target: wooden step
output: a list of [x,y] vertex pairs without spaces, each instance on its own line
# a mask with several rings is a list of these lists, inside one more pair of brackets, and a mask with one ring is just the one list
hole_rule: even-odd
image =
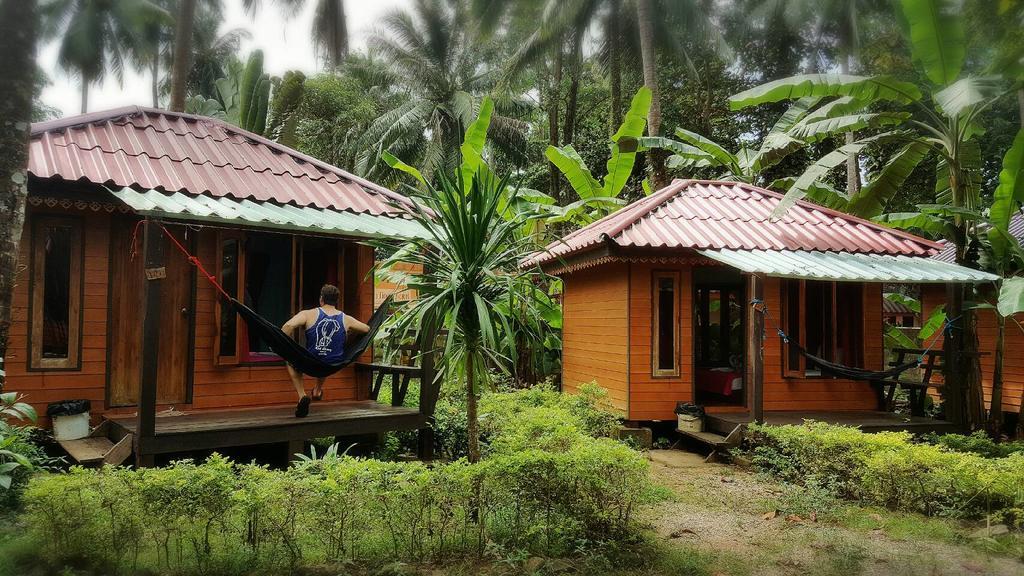
[[59,440],[58,442],[61,446],[76,463],[86,466],[118,465],[123,463],[131,454],[133,449],[132,440],[132,435],[125,435],[115,443],[107,436],[109,429],[107,422],[103,422],[88,437],[72,440]]
[[714,449],[725,449],[730,448],[727,437],[713,432],[699,432],[677,429],[677,432],[683,436],[690,438],[704,445]]

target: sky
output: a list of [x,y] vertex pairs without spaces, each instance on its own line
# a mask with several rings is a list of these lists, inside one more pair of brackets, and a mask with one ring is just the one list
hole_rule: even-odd
[[[224,0],[225,20],[221,32],[239,27],[248,29],[253,36],[242,43],[241,51],[243,55],[257,48],[264,50],[264,69],[272,75],[281,75],[288,70],[300,70],[307,74],[317,72],[320,64],[314,54],[313,45],[309,35],[315,2],[308,2],[303,12],[286,21],[272,2],[265,2],[264,8],[253,19],[243,11],[241,0]],[[150,81],[148,77],[134,71],[126,71],[123,86],[110,76],[102,84],[92,85],[89,95],[89,111],[98,111],[133,104],[151,106]],[[49,76],[51,84],[44,89],[42,95],[43,102],[58,109],[64,116],[79,114],[81,109],[80,87],[76,79],[61,70],[56,64],[58,47],[56,43],[43,45],[38,55],[39,64]],[[389,10],[407,4],[409,0],[347,0],[345,4],[351,49],[363,48],[378,19]]]

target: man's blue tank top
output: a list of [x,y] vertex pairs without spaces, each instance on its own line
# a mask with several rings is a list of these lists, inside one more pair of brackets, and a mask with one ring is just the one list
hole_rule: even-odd
[[322,309],[318,308],[318,314],[316,322],[306,330],[306,346],[309,351],[327,363],[338,363],[343,356],[346,337],[346,331],[344,321],[344,315],[341,311],[336,315],[327,315]]

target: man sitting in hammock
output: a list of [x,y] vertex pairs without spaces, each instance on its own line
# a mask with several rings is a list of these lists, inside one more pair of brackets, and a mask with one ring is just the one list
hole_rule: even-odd
[[[338,287],[326,283],[320,291],[320,307],[301,311],[285,323],[282,328],[283,332],[301,343],[300,333],[304,332],[306,349],[328,364],[340,362],[344,353],[346,339],[349,333],[356,334],[366,334],[370,327],[336,308],[340,295]],[[318,378],[311,395],[306,394],[303,381],[303,374],[288,363],[288,370],[296,391],[300,398],[295,413],[296,417],[304,417],[308,415],[311,400],[320,401],[323,397],[323,385],[325,378]]]

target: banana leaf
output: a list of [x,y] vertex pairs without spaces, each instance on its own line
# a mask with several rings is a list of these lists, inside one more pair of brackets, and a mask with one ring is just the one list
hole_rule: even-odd
[[921,66],[930,81],[939,86],[947,86],[956,80],[962,68],[966,54],[965,37],[962,12],[959,5],[947,0],[902,0],[902,12],[909,26],[909,35],[912,59]]
[[827,97],[848,96],[863,102],[872,102],[878,100],[887,100],[904,103],[920,100],[922,96],[920,90],[913,84],[885,76],[870,77],[836,74],[802,74],[774,81],[747,90],[730,97],[730,106],[733,111],[760,104],[788,100],[793,100],[810,96]]

